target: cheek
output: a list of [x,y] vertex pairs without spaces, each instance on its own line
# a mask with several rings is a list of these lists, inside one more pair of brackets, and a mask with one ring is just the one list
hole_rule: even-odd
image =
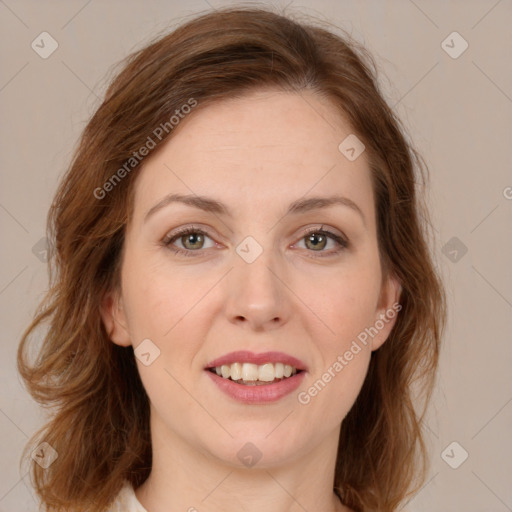
[[350,271],[340,272],[338,276],[331,276],[318,282],[318,293],[313,294],[309,291],[307,304],[317,315],[320,320],[319,327],[323,333],[320,338],[329,352],[346,350],[345,346],[350,346],[352,340],[356,338],[366,328],[374,323],[380,288],[380,270],[377,264],[368,261],[368,265],[361,265],[358,269],[351,268]]
[[321,313],[323,323],[317,323],[313,336],[319,356],[319,365],[315,367],[305,386],[301,388],[298,400],[312,416],[322,417],[325,425],[335,426],[341,423],[355,402],[366,376],[371,355],[371,346],[367,336],[365,340],[365,329],[373,324],[378,292],[370,281],[359,280],[357,284],[348,279],[344,285],[332,286],[328,287],[312,308]]
[[321,353],[322,368],[316,368],[301,398],[301,402],[324,417],[327,424],[338,424],[346,416],[357,397],[366,376],[371,354],[370,341],[364,330],[374,324],[380,289],[380,265],[377,257],[362,260],[347,271],[342,272],[334,279],[324,280],[321,293],[316,294],[312,309],[319,312],[323,321],[329,327],[328,331],[322,324],[316,335],[317,348]]
[[206,286],[202,280],[197,280],[192,287],[190,281],[180,276],[180,272],[163,265],[160,261],[156,264],[151,264],[151,258],[142,254],[134,254],[124,262],[123,273],[123,294],[125,298],[126,311],[130,332],[135,336],[154,337],[160,339],[169,337],[172,333],[194,308],[204,295]]
[[138,337],[161,338],[168,332],[183,314],[183,297],[179,301],[179,294],[163,280],[146,278],[142,274],[138,274],[124,290],[126,299],[125,304],[130,333],[133,337],[132,342],[136,343]]
[[196,362],[194,358],[198,352],[206,335],[206,321],[201,320],[207,316],[203,313],[206,301],[202,300],[211,286],[211,279],[196,279],[191,287],[191,281],[175,271],[171,273],[160,265],[151,266],[142,260],[133,258],[131,262],[127,260],[125,268],[124,295],[126,299],[126,314],[130,336],[135,350],[142,340],[149,339],[158,348],[154,349],[158,356],[150,366],[146,367],[138,360],[139,373],[148,392],[161,393],[158,382],[168,382],[171,388],[179,393],[179,387],[167,372],[169,372],[181,382],[190,378],[190,369]]

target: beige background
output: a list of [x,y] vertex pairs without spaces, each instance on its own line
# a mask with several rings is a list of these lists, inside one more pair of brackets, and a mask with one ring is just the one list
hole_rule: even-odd
[[[432,456],[431,474],[421,493],[408,504],[409,511],[512,512],[512,444],[510,435],[512,424],[511,343],[512,281],[511,271],[512,155],[512,73],[510,68],[512,5],[511,0],[453,1],[399,0],[375,1],[296,0],[288,9],[319,15],[346,29],[366,44],[378,60],[388,101],[399,113],[430,166],[432,176],[430,198],[438,240],[434,252],[448,288],[450,314],[434,405],[425,426]],[[46,214],[58,181],[68,162],[80,131],[99,102],[114,64],[159,32],[170,28],[188,15],[229,3],[215,0],[178,1],[54,1],[0,0],[1,65],[0,86],[0,156],[1,162],[0,223],[2,242],[0,269],[0,308],[2,316],[0,411],[0,511],[37,511],[28,476],[18,474],[19,454],[28,437],[43,422],[43,413],[26,393],[14,368],[17,344],[47,286],[46,264],[37,257],[38,242],[44,236]],[[60,46],[48,59],[42,59],[30,46],[42,31],[48,31]],[[454,60],[440,44],[455,30],[470,44],[467,50]],[[458,469],[452,469],[440,455],[455,440],[458,444],[447,459],[454,465],[465,449],[470,455]],[[448,42],[456,52],[462,41]],[[462,243],[468,250],[461,258]]]

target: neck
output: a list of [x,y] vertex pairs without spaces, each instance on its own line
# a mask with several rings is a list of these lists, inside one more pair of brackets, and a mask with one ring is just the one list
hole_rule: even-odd
[[[136,497],[148,512],[168,512],[174,510],[220,512],[243,509],[248,512],[302,512],[306,510],[321,510],[327,512],[350,512],[333,492],[334,472],[339,434],[339,428],[323,439],[321,444],[308,451],[304,449],[293,460],[277,461],[270,454],[266,463],[264,457],[252,467],[241,467],[218,458],[197,445],[193,446],[175,433],[164,429],[162,424],[152,421],[153,464],[151,473],[146,482],[136,490]],[[241,447],[246,441],[239,441]]]

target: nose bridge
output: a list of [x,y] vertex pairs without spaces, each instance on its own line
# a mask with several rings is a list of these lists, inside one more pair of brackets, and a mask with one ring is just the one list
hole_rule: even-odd
[[275,256],[270,247],[264,248],[251,237],[247,237],[237,248],[237,252],[235,256],[235,267],[230,274],[227,302],[227,312],[231,321],[246,321],[255,328],[263,328],[267,325],[275,325],[286,321],[289,314],[288,300],[285,287],[282,280]]

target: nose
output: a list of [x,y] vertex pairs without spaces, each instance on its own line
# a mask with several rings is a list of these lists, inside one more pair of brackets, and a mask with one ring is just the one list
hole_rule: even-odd
[[230,322],[242,325],[245,324],[253,330],[258,331],[270,330],[278,328],[285,324],[289,320],[291,307],[290,300],[290,292],[286,286],[286,279],[273,263],[265,250],[254,262],[248,263],[240,258],[235,264],[235,268],[230,272],[228,277],[225,310],[227,316]]

